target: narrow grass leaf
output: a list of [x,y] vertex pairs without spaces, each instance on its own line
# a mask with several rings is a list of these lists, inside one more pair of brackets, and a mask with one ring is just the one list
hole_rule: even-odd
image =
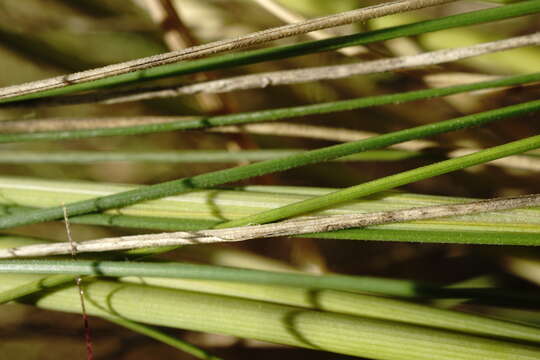
[[379,192],[407,184],[483,163],[500,158],[535,149],[540,147],[540,135],[483,150],[469,155],[447,160],[389,176],[354,186],[329,194],[307,200],[244,218],[217,225],[216,228],[232,227],[270,222],[310,212]]
[[[147,200],[155,199],[198,189],[207,188],[231,182],[324,161],[326,161],[367,150],[375,149],[418,138],[479,125],[510,117],[535,111],[540,109],[540,100],[506,107],[466,116],[433,124],[425,125],[391,133],[359,141],[336,145],[311,151],[297,155],[208,173],[188,178],[184,178],[108,196],[67,204],[66,208],[69,216],[75,216],[124,206]],[[484,162],[537,148],[538,136],[503,146],[459,158],[448,160],[443,164],[460,164],[460,166],[443,165],[446,172]],[[16,214],[0,217],[0,229],[29,224],[59,219],[63,217],[64,211],[62,207],[54,207],[32,211],[24,215]],[[427,167],[425,170],[433,176],[438,172]],[[381,185],[377,191],[383,190]],[[414,181],[412,177],[409,182]]]

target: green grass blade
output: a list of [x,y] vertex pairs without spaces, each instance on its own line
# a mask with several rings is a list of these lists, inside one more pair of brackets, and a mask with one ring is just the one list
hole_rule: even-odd
[[497,159],[535,149],[540,147],[540,135],[505,144],[464,156],[447,160],[361,184],[329,194],[300,202],[241,219],[217,225],[217,228],[242,226],[249,224],[270,222],[310,212],[379,192],[407,184],[487,162]]
[[426,297],[449,298],[461,297],[472,298],[488,298],[496,296],[506,300],[534,303],[539,301],[538,295],[516,293],[493,289],[447,288],[432,284],[407,280],[362,276],[335,275],[335,274],[320,276],[295,273],[275,272],[259,270],[184,263],[120,262],[111,261],[89,260],[66,261],[62,260],[1,260],[0,265],[0,273],[47,274],[71,274],[118,277],[131,276],[140,276],[166,278],[176,278],[202,280],[212,280],[249,283],[263,285],[273,285],[346,291],[365,292],[394,296],[407,297]]
[[507,245],[530,246],[540,246],[539,236],[537,232],[524,230],[520,231],[490,231],[489,225],[482,229],[470,230],[449,230],[439,229],[435,230],[427,228],[423,230],[403,229],[386,229],[373,227],[361,229],[342,230],[331,232],[311,234],[304,235],[304,237],[310,237],[330,239],[355,240],[366,240],[377,241],[431,243],[489,245]]
[[[168,231],[198,230],[211,228],[225,220],[233,220],[333,192],[337,189],[275,186],[251,186],[243,190],[202,190],[181,195],[137,204],[103,213],[69,217],[72,223],[88,224]],[[365,228],[314,234],[312,237],[359,240],[455,243],[525,245],[538,245],[537,237],[540,232],[540,219],[537,208],[517,210],[458,217],[373,226]],[[48,207],[117,193],[138,188],[134,186],[106,183],[92,183],[76,181],[59,181],[14,177],[0,177],[0,202],[27,206]],[[316,215],[333,215],[396,210],[424,206],[448,204],[470,201],[474,199],[433,196],[393,192],[385,192],[368,198],[319,211]],[[28,213],[34,209],[8,205],[0,205],[0,215]]]
[[52,289],[71,282],[74,283],[78,275],[71,275],[59,274],[46,277],[43,277],[7,290],[0,292],[0,304],[4,304],[32,294],[46,290]]
[[[360,229],[353,229],[303,235],[299,237],[306,237],[349,240],[397,241],[408,242],[445,243],[503,245],[539,246],[538,237],[540,233],[540,225],[532,221],[534,214],[507,215],[503,217],[500,212],[496,214],[484,214],[480,216],[469,216],[465,218],[436,220],[373,226]],[[223,221],[216,220],[120,215],[103,213],[70,217],[70,222],[76,224],[82,224],[123,227],[138,229],[147,229],[165,231],[193,231],[213,228]],[[17,213],[22,214],[34,210],[31,208],[8,206],[0,206],[0,215]],[[332,213],[353,213],[353,210],[328,210]],[[370,202],[371,206],[377,207],[380,205]]]
[[[168,335],[156,329],[124,319],[118,317],[108,316],[107,320],[167,344],[201,359],[216,360],[220,360],[220,358],[212,355],[205,351],[193,345],[182,340]],[[42,291],[50,290],[69,283],[74,283],[78,275],[67,275],[59,274],[37,279],[10,289],[0,292],[0,304],[4,304]]]
[[[533,341],[540,341],[540,329],[472,315],[412,303],[393,299],[328,290],[316,290],[312,288],[265,285],[258,283],[250,284],[238,282],[184,280],[176,278],[154,278],[137,276],[122,279],[125,281],[185,290],[246,298],[327,311],[402,322],[489,336],[498,336],[516,340]],[[4,291],[0,293],[0,303],[16,300],[21,297],[68,283],[73,283],[76,276],[63,274],[40,278]],[[188,343],[167,335],[155,329],[114,316],[106,319],[156,339],[199,357],[206,358],[210,355]],[[16,290],[24,288],[33,290],[22,292]],[[37,283],[47,285],[35,287]],[[144,273],[144,267],[138,273]],[[272,273],[268,273],[268,278],[272,277]],[[316,302],[312,301],[314,297],[318,298]],[[110,275],[106,271],[104,275]],[[10,296],[18,293],[18,296]]]
[[[67,204],[66,209],[69,216],[81,215],[129,205],[145,200],[150,200],[203,188],[207,188],[252,177],[289,169],[319,162],[326,161],[363,151],[387,146],[405,141],[492,122],[497,120],[530,112],[540,109],[540,100],[506,107],[466,116],[454,119],[395,132],[355,142],[346,143],[315,150],[301,154],[284,158],[266,161],[167,182],[108,196]],[[504,146],[499,150],[489,150],[464,157],[450,160],[443,164],[461,164],[465,166],[456,169],[470,166],[475,162],[471,159],[481,158],[483,162],[487,162],[490,157],[496,160],[495,154],[500,157],[527,151],[536,147],[537,136],[532,138]],[[64,208],[61,206],[36,210],[23,215],[17,214],[0,217],[0,229],[46,221],[61,219],[64,215]],[[452,166],[445,166],[446,171],[452,171]],[[437,173],[427,168],[433,176]]]
[[0,143],[39,141],[51,141],[108,136],[123,136],[182,130],[189,130],[221,126],[225,126],[259,122],[280,120],[295,117],[324,114],[342,111],[347,111],[381,105],[399,103],[444,96],[496,87],[511,86],[540,81],[540,73],[525,74],[494,80],[476,83],[442,88],[428,89],[395,94],[368,97],[309,105],[252,112],[208,117],[191,120],[182,120],[155,124],[141,125],[128,127],[87,129],[83,130],[49,131],[45,132],[27,133],[0,134]]
[[[106,281],[97,281],[85,285],[88,314],[107,317],[113,312],[122,317],[136,322],[230,335],[369,358],[390,360],[408,358],[436,360],[449,359],[473,360],[482,359],[506,360],[510,356],[516,360],[536,358],[540,356],[540,348],[507,341],[498,340],[406,324],[349,315],[307,310],[302,308],[223,296]],[[72,312],[80,312],[80,303],[75,287],[53,291],[31,302],[42,308]],[[0,292],[17,285],[22,279],[26,281],[32,277],[2,276],[0,283]],[[152,299],[152,307],[139,299]]]
[[[120,279],[124,282],[136,283],[185,290],[239,297],[301,307],[305,308],[402,322],[487,336],[497,336],[536,342],[540,341],[540,328],[511,323],[481,316],[433,307],[392,298],[360,294],[354,294],[349,292],[329,290],[316,290],[308,288],[206,280],[202,281],[179,279],[139,277],[128,277]],[[448,299],[444,301],[456,301]]]
[[152,327],[135,322],[118,316],[109,316],[104,317],[109,321],[129,329],[135,332],[142,334],[166,344],[200,359],[207,360],[221,360],[221,358],[213,355],[202,349],[190,343],[175,337],[169,335]]
[[[365,277],[338,275],[319,276],[255,270],[204,265],[173,263],[108,262],[87,260],[67,261],[39,260],[1,260],[0,265],[0,273],[76,274],[81,275],[115,276],[147,276],[195,279],[203,279],[292,286],[298,286],[314,288],[379,293],[388,295],[409,297],[420,296],[429,296],[442,292],[439,287],[403,280],[386,279],[373,277]],[[453,297],[446,290],[442,290],[446,296]]]

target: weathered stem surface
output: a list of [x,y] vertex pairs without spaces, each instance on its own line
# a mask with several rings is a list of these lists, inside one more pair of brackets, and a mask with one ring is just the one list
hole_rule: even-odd
[[308,20],[304,22],[286,25],[253,33],[233,39],[224,40],[148,57],[80,72],[3,88],[0,88],[0,99],[4,99],[62,87],[75,84],[92,81],[118,75],[185,60],[199,58],[222,52],[243,48],[296,35],[303,34],[313,31],[357,22],[392,14],[404,12],[450,2],[456,0],[399,0],[391,2]]
[[301,218],[270,224],[221,229],[215,229],[196,231],[188,231],[106,238],[71,244],[69,242],[46,244],[32,245],[0,250],[0,258],[32,257],[65,254],[71,253],[74,245],[77,253],[89,252],[115,251],[151,247],[159,247],[241,241],[266,237],[276,237],[333,231],[366,226],[434,218],[503,210],[540,205],[540,194],[522,196],[491,199],[458,204],[423,207],[409,209],[361,214],[338,215],[334,216]]

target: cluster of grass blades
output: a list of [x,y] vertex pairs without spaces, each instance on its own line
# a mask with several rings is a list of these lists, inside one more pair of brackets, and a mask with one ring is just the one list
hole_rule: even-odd
[[[10,338],[26,323],[17,318],[46,311],[90,315],[86,358],[146,358],[143,350],[120,343],[112,352],[99,332],[113,329],[124,342],[128,337],[116,325],[152,339],[152,352],[176,356],[178,351],[203,359],[253,358],[266,356],[333,358],[333,353],[367,359],[540,359],[539,303],[537,246],[540,242],[540,196],[518,196],[538,192],[540,161],[538,128],[540,67],[540,0],[502,1],[403,0],[380,2],[343,1],[338,8],[312,1],[263,0],[222,2],[180,1],[55,1],[50,4],[31,1],[29,7],[42,16],[44,32],[36,32],[29,22],[32,17],[16,4],[6,5],[7,14],[18,14],[0,25],[0,67],[7,69],[0,88],[0,276],[0,312],[8,325],[0,352],[21,359],[43,358],[39,340]],[[265,228],[267,237],[242,243],[244,233]],[[84,253],[91,242],[109,244],[106,252]],[[88,55],[92,43],[110,50]],[[67,241],[62,219],[74,227]],[[305,221],[324,224],[310,232]],[[160,243],[179,235],[184,242]],[[355,215],[361,222],[343,224]],[[236,346],[219,346],[220,339]],[[198,22],[201,16],[217,23]],[[27,67],[33,76],[20,75]],[[76,352],[84,358],[84,345]],[[19,45],[21,39],[34,46]]]

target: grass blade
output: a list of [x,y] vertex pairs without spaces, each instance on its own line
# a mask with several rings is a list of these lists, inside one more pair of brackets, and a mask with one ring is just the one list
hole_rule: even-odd
[[217,228],[232,227],[270,222],[306,213],[369,195],[413,182],[469,167],[507,156],[517,154],[540,147],[540,135],[498,146],[471,154],[425,166],[361,184],[329,194],[307,200],[241,219],[217,225]]
[[[189,178],[179,179],[126,192],[65,205],[69,216],[75,216],[129,205],[145,200],[150,200],[203,188],[207,188],[252,177],[302,166],[341,157],[363,151],[383,147],[413,139],[492,122],[497,120],[530,112],[540,109],[540,100],[506,107],[432,124],[421,126],[351,143],[342,144],[315,150],[294,156],[257,163],[200,175]],[[460,164],[464,167],[443,166],[449,171],[469,166],[479,160],[476,164],[519,153],[535,148],[540,137],[535,137],[500,147],[455,159],[449,160],[443,164]],[[0,217],[0,229],[29,224],[59,219],[63,217],[63,207],[54,207],[35,211],[22,215],[16,214]],[[427,167],[428,171],[436,172]]]
[[[540,356],[540,348],[506,341],[492,339],[400,323],[341,314],[313,311],[301,308],[243,299],[106,281],[97,281],[86,285],[85,290],[89,304],[87,313],[99,316],[109,316],[112,311],[129,320],[156,325],[176,327],[206,332],[227,334],[266,341],[377,359],[397,360],[405,357],[419,359],[488,359],[503,360],[511,354],[513,359],[531,359]],[[49,309],[73,312],[77,312],[79,304],[73,288],[66,288],[40,297],[33,302],[38,306]],[[20,282],[20,275],[3,276],[0,285],[0,290],[4,290]],[[154,305],[150,308],[139,299],[152,298]]]

